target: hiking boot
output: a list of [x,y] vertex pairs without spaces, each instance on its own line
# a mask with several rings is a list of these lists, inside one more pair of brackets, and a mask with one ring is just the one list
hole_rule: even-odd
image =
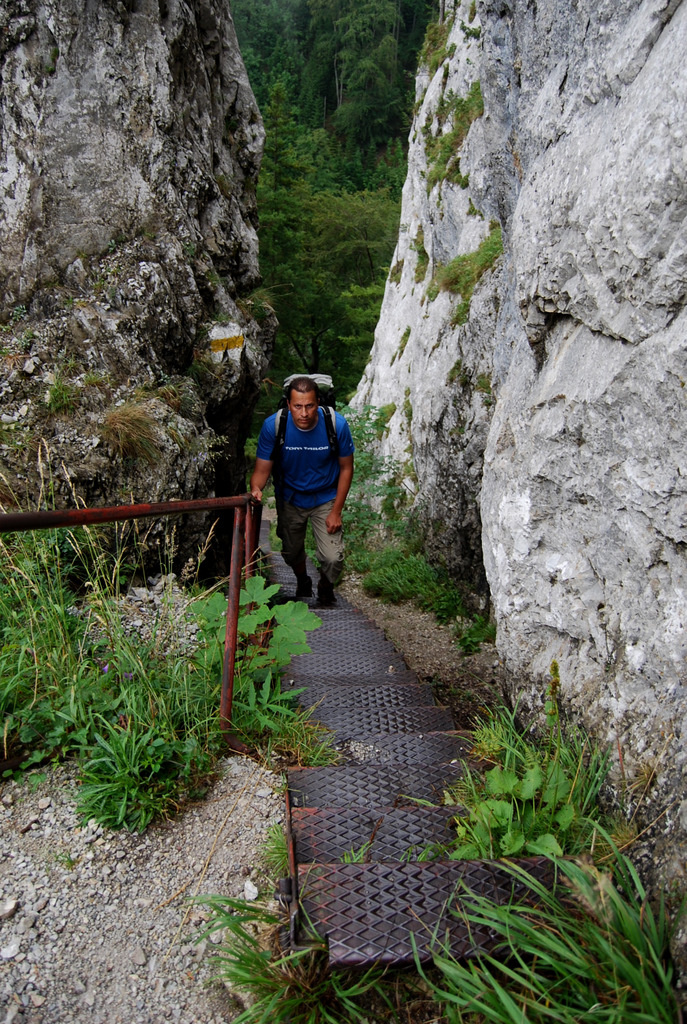
[[317,591],[319,603],[322,605],[333,605],[336,601],[333,584],[329,580],[323,577],[318,581]]
[[297,575],[297,586],[295,595],[296,599],[307,598],[311,597],[313,592],[312,581],[306,573],[301,575]]

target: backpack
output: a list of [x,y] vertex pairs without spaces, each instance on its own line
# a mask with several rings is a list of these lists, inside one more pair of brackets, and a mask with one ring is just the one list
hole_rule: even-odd
[[[331,376],[323,374],[306,374],[316,383],[318,396],[323,413],[330,449],[333,456],[338,458],[339,450],[339,444],[336,431],[335,408],[335,391]],[[273,466],[278,466],[285,441],[288,413],[287,409],[288,395],[288,388],[291,382],[304,374],[300,373],[291,375],[284,380],[282,397],[280,399],[275,420],[275,443],[272,455]]]

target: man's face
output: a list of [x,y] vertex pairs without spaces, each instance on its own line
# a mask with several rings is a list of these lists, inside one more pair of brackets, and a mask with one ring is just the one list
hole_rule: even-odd
[[313,391],[302,393],[292,390],[288,404],[288,408],[297,427],[302,430],[308,430],[312,428],[316,425],[318,418],[318,402],[316,393]]

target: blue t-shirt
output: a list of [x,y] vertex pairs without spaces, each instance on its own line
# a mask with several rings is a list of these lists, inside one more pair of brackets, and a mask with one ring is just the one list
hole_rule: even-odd
[[[336,433],[339,445],[339,456],[334,456],[329,445],[323,410],[318,409],[318,423],[309,431],[300,430],[294,423],[291,414],[287,413],[285,441],[281,455],[281,470],[280,495],[284,501],[302,508],[311,508],[334,499],[336,495],[339,475],[339,465],[338,458],[353,455],[354,447],[349,427],[343,416],[335,412]],[[271,462],[276,439],[275,426],[276,412],[264,421],[258,440],[257,457]]]

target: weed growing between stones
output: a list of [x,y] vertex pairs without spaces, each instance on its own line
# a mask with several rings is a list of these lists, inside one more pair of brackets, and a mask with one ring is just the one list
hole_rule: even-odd
[[467,322],[472,295],[477,282],[493,265],[503,250],[501,228],[497,222],[491,222],[489,234],[474,252],[458,256],[445,266],[437,270],[428,289],[428,296],[435,298],[441,288],[461,295],[461,300],[453,313],[452,326],[458,326]]
[[49,411],[54,414],[67,414],[75,411],[79,403],[79,390],[78,386],[59,377],[57,377],[51,386],[48,393],[47,403]]
[[160,457],[161,445],[155,422],[141,406],[134,403],[127,403],[110,410],[105,416],[102,432],[103,439],[112,449],[115,455],[124,459],[140,459],[150,465],[154,465]]
[[[426,180],[427,194],[439,182],[448,181],[463,188],[468,186],[468,177],[460,172],[459,152],[473,121],[482,116],[484,109],[480,83],[476,80],[471,85],[466,97],[457,96],[452,92],[442,94],[436,113],[438,130],[436,135],[432,134],[432,122],[428,121],[422,128],[428,165]],[[446,133],[442,131],[444,124],[448,121],[452,125]]]
[[[20,764],[24,770],[51,758],[75,757],[81,769],[80,813],[109,827],[141,830],[157,815],[170,813],[201,791],[224,747],[218,716],[226,597],[215,590],[193,601],[171,593],[174,576],[166,575],[170,587],[163,592],[151,629],[142,634],[123,614],[127,584],[137,570],[120,545],[109,551],[96,530],[85,528],[0,536],[0,711],[3,720],[2,755],[8,773]],[[320,622],[301,602],[269,607],[275,591],[256,576],[242,590],[232,725],[252,745],[276,741],[287,747],[291,732],[297,732],[300,758],[307,759],[309,748],[319,751],[325,740],[294,707],[293,695],[281,691],[279,672],[294,654],[307,650],[306,633]]]
[[286,878],[289,874],[289,866],[287,844],[282,825],[278,821],[269,827],[263,851],[263,859],[271,878],[276,879]]

